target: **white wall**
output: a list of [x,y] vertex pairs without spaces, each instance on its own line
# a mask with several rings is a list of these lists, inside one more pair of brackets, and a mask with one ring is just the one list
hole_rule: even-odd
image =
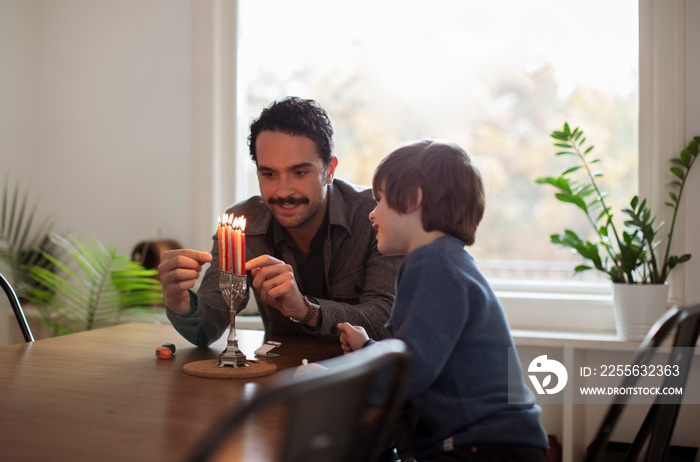
[[193,160],[191,145],[191,5],[189,0],[0,0],[0,163],[3,175],[8,172],[12,179],[19,178],[39,200],[41,212],[55,218],[57,231],[72,231],[84,237],[94,235],[104,242],[115,244],[120,253],[129,254],[138,241],[151,237],[152,229],[161,228],[164,237],[177,239],[186,246],[191,239],[191,229],[187,214],[191,207],[190,165]]
[[31,178],[30,169],[34,162],[35,151],[34,134],[35,130],[36,82],[35,62],[37,37],[35,22],[36,10],[34,1],[9,0],[0,0],[0,174],[4,183],[6,172],[19,172],[27,179]]

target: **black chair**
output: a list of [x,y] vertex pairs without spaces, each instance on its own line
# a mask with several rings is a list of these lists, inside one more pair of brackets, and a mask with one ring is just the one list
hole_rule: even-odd
[[[286,412],[282,429],[283,441],[277,462],[346,462],[351,460],[374,461],[387,445],[392,426],[402,402],[408,355],[405,344],[398,339],[389,339],[369,346],[351,354],[312,364],[303,372],[291,369],[277,373],[244,405],[235,409],[204,438],[190,459],[194,462],[208,461],[221,456],[220,451],[241,426],[255,416],[264,417],[266,412],[282,403]],[[368,407],[366,403],[370,390],[375,390],[379,383],[383,384],[381,394],[384,398],[381,405]]]
[[[671,367],[678,366],[679,375],[666,375],[662,387],[685,387],[693,358],[694,349],[700,334],[700,304],[681,309],[674,307],[670,309],[654,324],[636,352],[632,362],[632,367],[648,365],[655,352],[654,348],[661,346],[664,340],[675,333],[675,337],[669,355],[668,363]],[[666,459],[682,400],[681,396],[658,395],[649,410],[625,456],[624,461],[641,460],[639,456],[644,456],[644,460],[650,462],[659,462]],[[605,417],[594,440],[588,448],[587,462],[604,461],[610,437],[624,409],[627,399],[626,395],[617,395]],[[633,387],[640,377],[631,375],[624,379],[622,387]],[[646,452],[642,452],[646,445]]]
[[0,285],[3,289],[9,300],[25,340],[25,342],[33,342],[34,338],[29,325],[23,311],[19,300],[13,288],[4,276],[0,273]]

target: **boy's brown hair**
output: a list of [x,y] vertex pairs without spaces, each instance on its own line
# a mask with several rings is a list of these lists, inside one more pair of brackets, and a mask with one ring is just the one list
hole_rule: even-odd
[[460,239],[467,245],[472,245],[475,240],[476,229],[483,216],[485,207],[485,195],[481,175],[465,150],[453,143],[429,140],[421,140],[398,148],[383,159],[376,169],[373,180],[373,190],[375,195],[386,201],[390,208],[400,213],[405,213],[416,202],[419,187],[422,193],[421,216],[425,231],[440,231]]

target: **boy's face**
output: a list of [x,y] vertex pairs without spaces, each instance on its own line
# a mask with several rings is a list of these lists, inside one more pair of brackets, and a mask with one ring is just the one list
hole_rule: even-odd
[[278,222],[285,228],[307,229],[314,234],[323,220],[327,198],[327,184],[331,183],[337,162],[337,157],[326,167],[317,150],[315,143],[307,137],[290,135],[276,131],[262,131],[258,136],[256,144],[258,181],[262,198]]
[[378,245],[378,249],[382,254],[387,255],[407,253],[412,250],[411,246],[412,238],[418,227],[422,227],[420,220],[420,208],[418,208],[418,222],[416,222],[416,212],[411,212],[402,214],[390,208],[386,200],[382,200],[382,191],[378,191],[374,198],[377,200],[377,205],[374,210],[370,213],[369,218],[376,232]]

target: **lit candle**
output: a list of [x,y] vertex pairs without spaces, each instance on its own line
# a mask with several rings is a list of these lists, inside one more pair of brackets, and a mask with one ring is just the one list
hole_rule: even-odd
[[234,270],[236,274],[245,275],[245,236],[244,232],[245,226],[245,218],[242,216],[236,218],[233,222],[235,252],[235,266]]
[[246,254],[245,231],[246,219],[242,216],[241,219],[241,232],[240,236],[241,244],[240,256],[241,266],[241,272],[238,274],[245,275],[246,271],[245,265],[246,261]]
[[219,271],[223,270],[224,266],[223,256],[224,254],[224,246],[222,228],[221,222],[221,218],[218,218],[217,232],[217,236],[219,255]]
[[235,250],[234,273],[236,274],[240,274],[240,258],[241,248],[240,246],[241,242],[240,237],[241,233],[239,228],[236,227],[237,223],[234,226],[234,240]]
[[232,225],[233,215],[228,215],[227,228],[227,246],[228,250],[227,255],[227,264],[226,271],[230,271],[233,272],[234,268],[234,253],[233,232]]
[[217,235],[219,252],[219,265],[221,271],[230,271],[240,275],[245,275],[245,263],[246,259],[245,244],[245,233],[244,233],[246,221],[244,217],[235,217],[231,214],[225,214],[218,221]]

